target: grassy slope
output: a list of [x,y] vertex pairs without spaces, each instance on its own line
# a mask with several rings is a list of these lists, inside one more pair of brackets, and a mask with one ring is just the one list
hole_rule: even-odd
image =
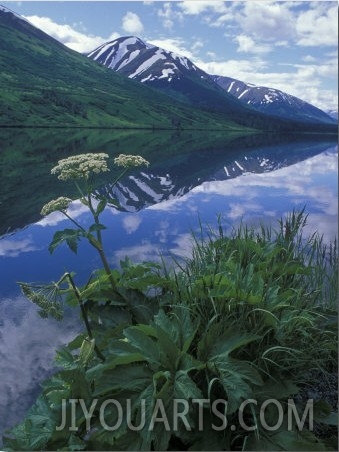
[[52,125],[65,126],[73,125],[84,126],[159,128],[171,128],[178,126],[188,128],[207,128],[244,129],[221,114],[212,114],[180,104],[168,97],[101,66],[85,57],[69,49],[36,28],[8,13],[0,12],[0,39],[1,43],[0,66],[0,126],[48,126]]

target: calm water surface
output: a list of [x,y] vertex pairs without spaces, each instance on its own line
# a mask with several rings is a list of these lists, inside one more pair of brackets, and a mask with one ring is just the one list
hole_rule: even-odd
[[[0,299],[0,351],[1,357],[0,430],[11,426],[21,418],[39,392],[39,383],[51,372],[55,347],[69,341],[80,328],[77,311],[70,311],[63,322],[42,319],[37,315],[35,306],[21,296],[16,281],[47,282],[58,279],[65,271],[75,271],[78,284],[85,282],[93,270],[101,266],[95,251],[84,242],[80,243],[77,256],[64,247],[59,247],[51,257],[47,249],[55,231],[72,226],[61,214],[55,213],[43,219],[39,215],[42,204],[59,195],[72,195],[72,187],[58,182],[50,174],[50,169],[60,157],[83,152],[107,152],[113,157],[121,152],[141,154],[151,162],[149,168],[126,176],[117,187],[111,187],[112,175],[106,175],[99,190],[117,196],[123,208],[119,211],[107,208],[101,220],[108,228],[103,234],[110,265],[118,268],[120,260],[128,256],[134,261],[159,260],[159,256],[189,256],[192,243],[190,230],[198,230],[199,222],[216,228],[218,215],[227,231],[242,221],[255,224],[260,221],[275,225],[280,217],[293,210],[305,207],[309,214],[307,232],[319,231],[327,242],[333,240],[337,232],[337,143],[328,139],[284,137],[280,140],[270,137],[241,138],[228,136],[189,134],[174,135],[170,133],[154,134],[110,133],[65,131],[63,139],[58,132],[22,134],[15,138],[8,132],[3,140],[1,190],[2,197],[1,214],[2,235],[0,241],[1,286]],[[70,213],[82,225],[89,224],[90,218],[82,205],[76,200],[70,207]]]

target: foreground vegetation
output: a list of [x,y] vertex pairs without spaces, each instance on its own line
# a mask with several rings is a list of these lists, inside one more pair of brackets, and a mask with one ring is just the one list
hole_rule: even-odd
[[[332,376],[337,367],[337,243],[325,246],[317,233],[306,239],[301,234],[308,218],[305,212],[294,212],[278,222],[276,229],[264,227],[252,228],[242,225],[227,237],[221,228],[194,237],[192,256],[184,262],[174,261],[173,267],[147,262],[136,264],[127,259],[121,263],[121,270],[110,269],[104,252],[100,215],[108,204],[116,204],[116,200],[95,196],[93,175],[109,171],[106,154],[85,154],[62,160],[52,171],[62,180],[74,179],[82,200],[91,213],[95,222],[86,230],[68,215],[67,208],[71,200],[63,196],[43,206],[42,215],[58,210],[68,217],[74,227],[56,233],[50,246],[51,253],[63,242],[75,253],[81,239],[86,239],[99,253],[104,269],[94,271],[85,287],[77,287],[75,274],[66,273],[55,283],[44,285],[21,283],[23,293],[39,307],[41,316],[62,319],[64,302],[79,307],[85,331],[56,353],[56,361],[60,371],[42,384],[42,392],[22,423],[11,430],[3,440],[8,450],[337,450],[337,420],[331,400],[323,400],[317,391],[319,384]],[[120,177],[131,167],[149,164],[143,157],[120,155],[114,163],[123,169]],[[302,395],[305,388],[313,388],[312,422],[299,422],[309,407],[309,400]],[[291,422],[286,416],[291,405],[295,406],[295,416]],[[188,403],[187,410],[178,409],[177,400]],[[215,411],[217,401],[227,402]],[[262,408],[266,406],[264,423]],[[326,437],[321,433],[326,427]]]

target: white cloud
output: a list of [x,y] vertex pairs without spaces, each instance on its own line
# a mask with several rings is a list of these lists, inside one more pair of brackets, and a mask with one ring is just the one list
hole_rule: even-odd
[[191,256],[193,247],[194,245],[194,241],[193,237],[191,233],[184,233],[180,234],[175,238],[173,246],[171,247],[169,251],[171,254],[185,259]]
[[229,11],[216,18],[208,17],[207,18],[206,23],[207,23],[212,27],[218,28],[223,26],[228,23],[232,23],[234,21],[235,17],[233,12]]
[[293,15],[290,9],[291,6],[289,2],[252,1],[250,2],[241,2],[243,9],[237,13],[237,19],[238,23],[246,34],[255,36],[269,42],[285,39],[291,39],[295,33],[294,25],[295,21]]
[[130,215],[123,216],[122,223],[123,227],[125,230],[127,234],[131,234],[137,230],[142,221],[141,217],[137,215],[130,214]]
[[59,24],[51,20],[50,18],[33,15],[24,17],[35,26],[73,50],[81,53],[85,53],[93,50],[104,42],[115,39],[120,36],[116,33],[112,33],[109,37],[106,38],[98,36],[90,35],[75,30],[72,26],[65,24]]
[[110,260],[110,264],[115,266],[119,265],[120,261],[128,257],[135,263],[148,262],[159,262],[160,258],[159,248],[157,244],[153,244],[149,241],[143,241],[143,243],[139,244],[129,247],[122,248],[116,251],[113,257],[108,260]]
[[125,16],[123,17],[122,22],[122,27],[125,32],[137,35],[143,31],[144,27],[138,15],[132,12],[127,12]]
[[212,11],[220,13],[226,12],[226,6],[224,2],[219,0],[213,1],[207,1],[201,0],[197,1],[191,0],[181,2],[177,4],[182,10],[184,14],[189,15],[197,15],[207,11]]
[[308,63],[312,63],[316,62],[316,58],[314,56],[310,55],[305,55],[302,59],[304,62]]
[[[148,39],[147,41],[151,44],[169,51],[176,53],[176,54],[185,56],[190,59],[194,61],[195,57],[194,56],[193,49],[190,50],[186,48],[187,43],[182,39],[180,38],[169,38],[165,39]],[[195,49],[197,48],[196,46]]]
[[0,256],[12,257],[16,257],[22,253],[39,250],[38,248],[32,241],[30,237],[20,240],[4,239],[0,240]]
[[238,47],[237,51],[240,52],[256,54],[263,54],[271,52],[273,50],[272,46],[265,44],[258,44],[249,36],[242,34],[235,37],[234,41],[238,43]]
[[247,202],[245,203],[247,204],[239,203],[234,203],[230,202],[229,204],[230,212],[225,215],[232,220],[238,220],[242,218],[246,214],[252,213],[255,212],[261,213],[262,209],[262,207],[259,203],[251,202],[253,203]]
[[328,10],[328,8],[324,9],[323,5],[315,3],[315,5],[312,5],[312,9],[301,13],[297,19],[296,25],[296,29],[298,36],[297,44],[301,46],[337,46],[338,42],[338,24],[337,20],[338,14],[338,7],[334,6]]
[[163,27],[170,30],[172,29],[175,20],[179,20],[181,23],[183,19],[183,14],[177,10],[173,10],[171,3],[167,2],[163,4],[162,9],[158,9],[158,16],[161,18]]
[[232,59],[228,60],[220,61],[213,60],[206,63],[200,60],[195,60],[196,65],[207,73],[232,77],[246,82],[246,81],[250,82],[255,68],[255,73],[266,68],[266,62],[258,58],[249,58],[245,60],[237,59],[238,60]]
[[21,296],[1,300],[0,309],[1,326],[0,335],[0,352],[2,368],[6,371],[1,373],[0,405],[6,410],[6,415],[1,420],[2,427],[9,428],[21,420],[37,395],[41,390],[40,383],[50,375],[55,364],[53,360],[56,347],[65,344],[73,338],[80,329],[79,320],[79,314],[76,309],[69,310],[62,323],[52,319],[43,319],[38,315],[36,306]]

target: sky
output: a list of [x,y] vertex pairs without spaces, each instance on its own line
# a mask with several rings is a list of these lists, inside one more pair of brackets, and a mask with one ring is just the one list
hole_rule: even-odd
[[2,5],[23,16],[33,24],[69,47],[79,52],[89,52],[105,42],[124,36],[137,36],[146,41],[163,48],[188,57],[197,66],[210,74],[228,76],[245,82],[279,89],[302,99],[326,111],[338,109],[338,2],[325,0],[305,1],[238,0],[234,1],[207,0],[162,1],[24,1],[2,1]]

